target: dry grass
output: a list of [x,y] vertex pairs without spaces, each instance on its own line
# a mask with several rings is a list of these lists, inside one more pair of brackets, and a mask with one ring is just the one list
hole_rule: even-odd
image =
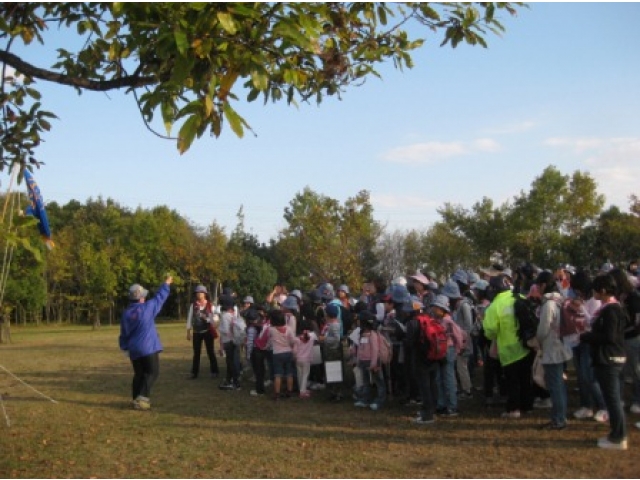
[[[542,432],[536,428],[546,421],[546,412],[537,412],[516,422],[498,419],[498,411],[483,409],[480,399],[462,403],[463,416],[440,420],[432,426],[420,427],[410,423],[416,409],[403,408],[391,400],[380,413],[354,408],[349,401],[331,405],[321,394],[306,402],[296,399],[279,402],[248,396],[249,385],[237,392],[218,391],[218,382],[203,377],[195,381],[186,380],[192,352],[182,324],[160,325],[159,330],[166,351],[161,354],[161,374],[153,393],[153,411],[147,413],[130,410],[131,367],[117,348],[118,327],[104,327],[98,331],[76,327],[13,328],[13,344],[0,346],[0,364],[30,385],[59,403],[51,403],[0,369],[0,389],[6,414],[0,417],[0,478],[102,477],[171,478],[263,477],[292,478],[420,478],[518,477],[535,478],[631,478],[640,476],[640,433],[630,424],[628,452],[609,452],[595,448],[595,439],[606,434],[607,428],[590,421],[574,421],[566,431]],[[570,402],[571,411],[577,401],[572,391]]]

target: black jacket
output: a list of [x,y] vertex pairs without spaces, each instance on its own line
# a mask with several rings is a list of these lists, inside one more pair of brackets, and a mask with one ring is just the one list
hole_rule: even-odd
[[624,365],[626,358],[624,343],[624,331],[628,321],[627,315],[624,309],[618,303],[611,303],[602,308],[598,316],[593,323],[591,332],[586,332],[580,335],[580,340],[591,344],[591,352],[592,362],[594,366],[607,366]]

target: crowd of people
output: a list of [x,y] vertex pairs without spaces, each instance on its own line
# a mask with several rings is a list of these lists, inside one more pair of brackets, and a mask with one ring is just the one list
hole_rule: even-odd
[[[257,302],[249,295],[240,303],[231,290],[224,290],[217,305],[212,304],[205,286],[198,286],[187,318],[187,340],[194,342],[191,378],[198,379],[203,342],[208,353],[210,376],[219,376],[214,343],[219,338],[220,352],[227,366],[220,390],[241,390],[241,381],[249,384],[248,393],[258,398],[269,393],[276,402],[295,396],[304,400],[319,394],[334,402],[352,398],[354,407],[381,410],[390,396],[420,409],[414,422],[425,426],[441,418],[460,416],[465,400],[481,397],[487,407],[504,406],[501,416],[510,422],[537,408],[549,409],[549,421],[542,428],[560,431],[567,427],[569,418],[609,423],[610,433],[596,442],[598,447],[616,450],[627,450],[627,415],[640,415],[640,270],[637,262],[631,262],[621,269],[607,263],[595,272],[566,265],[548,271],[527,263],[514,270],[497,265],[474,272],[460,268],[443,278],[432,272],[418,272],[386,283],[379,279],[363,284],[358,295],[352,295],[348,286],[323,283],[307,293],[277,285],[263,301]],[[149,390],[145,384],[145,365],[131,355],[134,371],[134,409],[150,409]],[[427,318],[442,327],[444,352],[436,360],[425,354]],[[126,311],[122,323],[121,348],[127,350],[127,315],[145,316],[139,308],[147,294],[132,287],[132,308]],[[580,408],[568,413],[567,372],[572,365],[576,380]],[[523,338],[522,304],[528,306],[536,320],[532,334]]]

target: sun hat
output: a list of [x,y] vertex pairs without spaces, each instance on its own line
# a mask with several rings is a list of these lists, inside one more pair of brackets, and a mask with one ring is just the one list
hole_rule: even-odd
[[302,293],[300,290],[296,289],[295,289],[289,294],[295,296],[300,301],[304,300],[303,299]]
[[489,282],[488,282],[485,280],[480,279],[473,284],[473,288],[477,290],[484,291],[486,291],[489,286]]
[[414,311],[418,311],[424,306],[420,300],[417,296],[413,296],[409,295],[411,296],[406,297],[402,305],[402,311],[405,313],[409,313]]
[[391,286],[391,293],[392,299],[394,303],[403,303],[407,297],[411,296],[410,295],[406,286],[397,284]]
[[208,293],[207,288],[203,285],[197,285],[194,291],[196,293],[203,293],[207,294]]
[[293,310],[298,311],[299,308],[298,303],[297,297],[293,296],[294,295],[290,295],[281,303],[281,307],[288,310]]
[[409,277],[409,278],[417,281],[423,285],[428,285],[429,281],[429,279],[423,274],[419,272]]
[[139,300],[146,297],[148,294],[148,290],[144,289],[140,284],[133,284],[129,289],[129,299],[132,300]]
[[329,283],[323,283],[319,285],[318,290],[319,295],[320,293],[320,298],[324,301],[328,301],[332,300],[335,296],[333,285]]
[[243,303],[251,303],[251,304],[255,303],[253,297],[251,296],[246,296],[243,301]]
[[350,294],[350,292],[348,286],[343,284],[338,287],[337,291],[342,291],[348,295]]
[[441,294],[453,300],[461,298],[460,290],[458,284],[454,280],[450,280],[442,287]]
[[469,279],[468,275],[466,271],[462,269],[457,269],[454,273],[451,278],[452,281],[463,283],[461,284],[468,285],[469,283]]
[[434,307],[432,306],[438,307],[444,310],[445,312],[450,313],[449,300],[450,299],[446,296],[441,294],[442,295],[437,295],[431,303],[430,306]]

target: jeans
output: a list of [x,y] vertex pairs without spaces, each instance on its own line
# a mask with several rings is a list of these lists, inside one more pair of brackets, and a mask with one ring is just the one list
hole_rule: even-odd
[[437,373],[438,397],[437,403],[438,409],[448,408],[449,409],[457,409],[457,385],[455,373],[455,364],[457,356],[454,346],[450,346],[447,351],[446,358],[438,363]]
[[581,343],[573,349],[573,360],[576,373],[579,392],[579,403],[581,407],[593,410],[606,410],[606,408],[600,387],[596,380],[591,362],[590,347],[589,343]]
[[264,383],[266,370],[265,363],[266,355],[264,350],[253,348],[251,355],[251,363],[254,374],[256,380],[255,389],[257,393],[261,394],[265,394],[265,388]]
[[[382,368],[379,368],[375,373],[369,369],[370,365],[370,361],[358,361],[358,368],[359,368],[363,378],[363,383],[357,398],[366,403],[375,403],[380,407],[383,405],[386,399],[386,388]],[[371,402],[371,384],[370,377],[372,377],[376,385],[377,391],[377,397]]]
[[438,398],[438,384],[437,380],[438,370],[438,363],[425,363],[420,360],[416,361],[416,376],[421,396],[422,404],[420,411],[420,416],[422,420],[429,420],[433,419]]
[[202,343],[204,342],[210,365],[210,374],[218,374],[218,369],[217,360],[214,351],[214,345],[213,337],[210,331],[200,333],[194,332],[192,336],[193,350],[193,360],[191,373],[195,376],[197,376],[199,372]]
[[620,392],[620,377],[623,369],[622,365],[599,365],[594,367],[595,375],[599,383],[609,415],[609,419],[611,431],[608,438],[611,442],[618,443],[625,439],[627,435],[625,416],[621,403]]
[[232,341],[230,341],[223,344],[225,354],[226,366],[226,384],[232,383],[237,384],[239,381],[239,372],[237,368],[236,357],[237,352],[238,348]]
[[503,366],[505,374],[507,387],[507,401],[506,410],[509,412],[517,410],[524,411],[531,411],[533,407],[532,369],[535,352],[530,352],[527,356],[513,363]]
[[563,377],[564,363],[558,364],[543,364],[545,382],[550,395],[552,405],[551,412],[551,422],[556,425],[566,425],[567,401],[567,392],[565,383]]
[[[632,379],[632,386],[631,403],[640,405],[640,335],[633,338],[625,339],[625,350],[627,359],[623,371],[623,375],[629,375]],[[624,378],[621,384],[621,388],[624,389]]]
[[134,371],[134,375],[132,383],[132,398],[135,399],[139,396],[150,398],[151,391],[152,387],[157,379],[159,374],[159,353],[157,352],[150,355],[131,360]]

